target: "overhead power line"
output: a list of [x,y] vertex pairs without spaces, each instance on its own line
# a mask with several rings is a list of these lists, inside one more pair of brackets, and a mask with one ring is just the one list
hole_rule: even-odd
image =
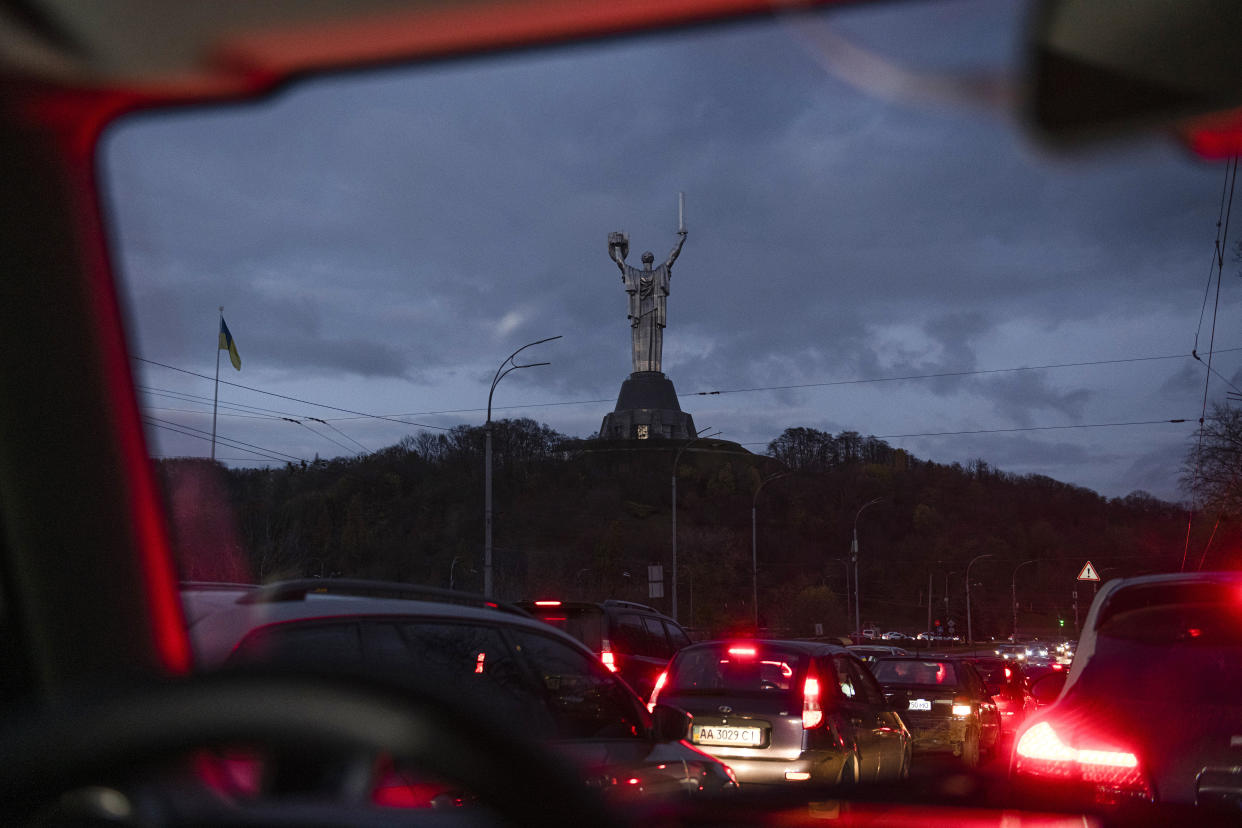
[[[892,439],[922,437],[971,435],[1020,432],[1119,427],[1166,424],[1182,424],[1192,421],[1187,418],[1121,422],[1019,427],[932,432],[879,435],[871,435],[878,439]],[[768,445],[771,441],[753,441],[739,444],[742,445]]]
[[[436,430],[449,431],[449,428],[404,420],[396,417],[366,413],[327,404],[315,402],[291,396],[268,391],[221,379],[219,383],[245,390],[266,395],[366,418],[396,422],[407,425]],[[215,381],[215,378],[207,375],[137,356],[131,356],[135,360],[204,379]]]

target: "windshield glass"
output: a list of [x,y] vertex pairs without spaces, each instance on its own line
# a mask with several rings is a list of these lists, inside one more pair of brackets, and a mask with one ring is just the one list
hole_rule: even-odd
[[957,674],[955,666],[951,662],[935,661],[921,661],[881,660],[872,664],[872,672],[879,682],[887,684],[910,684],[955,686],[957,682]]
[[671,691],[691,693],[726,694],[769,694],[787,692],[794,688],[801,666],[810,660],[803,654],[782,649],[751,644],[744,644],[692,649],[680,654],[671,667],[667,685]]

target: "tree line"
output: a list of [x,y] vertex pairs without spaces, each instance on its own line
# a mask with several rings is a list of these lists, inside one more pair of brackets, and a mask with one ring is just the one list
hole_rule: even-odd
[[[1009,635],[1016,596],[1020,627],[1050,630],[1073,626],[1075,588],[1080,619],[1090,601],[1089,589],[1074,578],[1087,559],[1107,577],[1177,569],[1185,550],[1187,509],[1140,492],[1114,499],[1039,475],[1012,475],[979,460],[963,465],[923,461],[874,437],[848,431],[833,435],[810,428],[788,428],[760,455],[719,439],[622,443],[572,439],[528,418],[494,421],[494,581],[497,598],[629,599],[671,612],[672,476],[677,479],[678,617],[684,623],[718,632],[760,624],[794,634],[841,633],[853,628],[851,543],[856,522],[859,544],[860,621],[917,632],[931,620],[964,628],[966,569],[970,561],[972,618],[976,637]],[[481,591],[483,576],[483,428],[463,425],[443,433],[420,432],[374,454],[261,469],[229,469],[201,458],[156,461],[167,495],[182,578],[263,582],[294,577],[367,577]],[[648,566],[664,567],[664,597],[649,598]],[[1200,549],[1211,528],[1202,524],[1189,541]]]

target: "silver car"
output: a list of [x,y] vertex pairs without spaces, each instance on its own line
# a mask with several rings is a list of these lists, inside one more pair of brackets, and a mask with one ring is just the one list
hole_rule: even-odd
[[673,705],[694,715],[687,741],[730,765],[743,785],[801,783],[835,784],[907,777],[911,759],[911,737],[900,716],[885,701],[880,688],[865,666],[841,646],[807,641],[746,640],[709,642],[684,648],[674,657],[650,701]]

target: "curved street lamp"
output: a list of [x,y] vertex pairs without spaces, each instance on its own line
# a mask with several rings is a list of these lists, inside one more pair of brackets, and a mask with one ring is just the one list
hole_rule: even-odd
[[992,553],[986,553],[976,557],[969,562],[966,571],[966,603],[967,625],[967,645],[973,644],[973,637],[970,592],[971,581],[970,580],[970,570],[974,563],[984,558],[993,557]]
[[1018,613],[1018,606],[1016,598],[1016,576],[1018,572],[1022,567],[1033,563],[1038,563],[1037,559],[1031,559],[1018,564],[1015,568],[1011,580],[1011,598],[1013,617],[1012,617],[1011,640],[1016,643],[1017,639]]
[[519,364],[513,361],[517,354],[529,347],[562,338],[558,335],[526,344],[512,353],[500,365],[494,377],[489,391],[485,429],[485,539],[484,562],[484,596],[490,598],[493,592],[492,543],[493,516],[492,503],[492,421],[491,417],[493,396],[498,383],[511,372],[518,369],[549,365],[549,362]]
[[757,531],[756,527],[757,499],[760,492],[766,483],[780,478],[789,476],[792,472],[779,472],[761,480],[752,497],[752,598],[755,630],[757,635],[759,624],[759,619],[757,593]]
[[711,434],[697,435],[682,445],[675,454],[671,482],[672,514],[672,557],[671,588],[671,616],[674,621],[678,621],[678,594],[677,590],[678,580],[677,527],[677,470],[681,454],[685,450],[696,441],[719,435],[721,431],[716,431]]
[[865,509],[885,499],[880,496],[864,504],[857,510],[853,526],[853,533],[851,549],[851,559],[853,564],[854,574],[855,627],[855,637],[857,641],[861,636],[861,623],[860,619],[861,597],[859,582],[858,551],[858,541],[857,528],[859,517]]

